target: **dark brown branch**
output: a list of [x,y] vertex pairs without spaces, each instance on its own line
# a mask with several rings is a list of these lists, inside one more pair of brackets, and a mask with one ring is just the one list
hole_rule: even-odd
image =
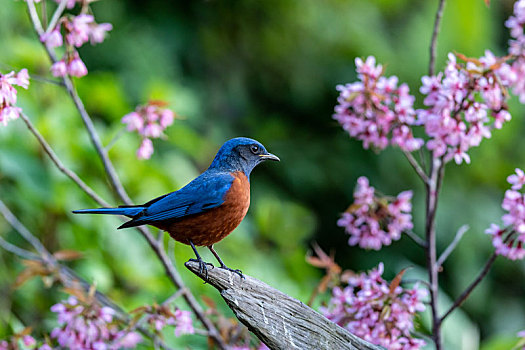
[[199,266],[197,262],[190,261],[185,264],[188,269],[216,288],[240,321],[244,324],[263,342],[271,349],[363,349],[378,350],[383,348],[367,342],[350,333],[301,302],[281,292],[254,278],[245,275],[245,279],[241,279],[238,274],[217,267],[208,269],[208,280],[199,273]]
[[429,76],[435,75],[435,65],[437,45],[437,38],[439,33],[440,25],[443,13],[444,8],[445,0],[439,0],[438,11],[437,9],[432,35],[430,49],[429,72]]
[[476,278],[465,290],[454,302],[444,315],[439,319],[441,323],[447,317],[467,299],[472,292],[484,278],[488,273],[491,267],[498,255],[494,252]]

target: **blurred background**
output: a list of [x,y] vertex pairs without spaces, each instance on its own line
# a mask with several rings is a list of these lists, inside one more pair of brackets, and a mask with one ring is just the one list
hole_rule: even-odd
[[[102,45],[81,47],[80,53],[90,73],[75,82],[106,145],[122,130],[121,117],[151,99],[166,100],[179,117],[166,131],[167,139],[154,141],[155,153],[149,161],[137,161],[135,153],[140,141],[136,134],[124,133],[108,152],[132,198],[138,203],[179,188],[207,168],[219,146],[230,137],[243,136],[255,138],[280,157],[282,162],[261,165],[252,175],[252,204],[247,217],[235,232],[215,247],[227,264],[264,281],[306,302],[323,273],[304,262],[313,241],[327,251],[333,250],[338,264],[353,271],[367,270],[385,261],[385,278],[389,280],[406,266],[412,266],[406,278],[424,278],[424,252],[407,237],[377,252],[347,246],[348,237],[335,222],[351,202],[356,179],[365,174],[377,190],[391,195],[413,188],[415,232],[423,233],[424,189],[399,150],[390,148],[378,154],[362,148],[361,143],[350,138],[331,118],[337,95],[334,85],[356,80],[354,58],[373,55],[386,66],[386,75],[397,75],[401,82],[407,82],[421,107],[420,78],[428,72],[429,45],[437,1],[396,0],[259,0],[153,1],[101,1],[91,4],[97,22],[111,22],[114,28]],[[51,251],[70,249],[81,251],[85,257],[69,265],[128,310],[167,298],[174,291],[146,242],[133,230],[117,230],[119,218],[73,215],[70,210],[97,205],[51,164],[20,119],[0,129],[0,197]],[[514,97],[511,102],[513,121],[471,152],[472,165],[448,164],[437,219],[438,242],[441,252],[463,223],[471,228],[445,265],[441,277],[443,304],[455,298],[478,272],[493,251],[490,239],[484,232],[491,222],[499,222],[506,177],[517,167],[525,167],[524,109]],[[50,78],[48,60],[30,26],[24,1],[1,0],[0,19],[0,72],[5,73],[27,67],[33,78],[28,92],[19,90],[19,103],[64,161],[107,200],[117,205],[108,189],[103,168],[92,147],[76,110],[63,89],[40,78]],[[445,325],[446,345],[451,349],[509,349],[516,341],[516,332],[525,328],[525,264],[499,258],[483,283]],[[442,70],[448,51],[479,57],[488,49],[503,56],[509,35],[503,23],[512,12],[513,0],[492,1],[488,7],[483,0],[450,0],[446,4],[438,45],[437,69]],[[0,249],[0,339],[12,333],[21,323],[33,326],[37,335],[50,330],[56,322],[48,308],[66,295],[57,286],[47,290],[37,278],[14,290],[11,285],[22,268],[19,259]],[[213,297],[222,311],[233,317],[216,293],[182,266],[192,255],[191,248],[176,243],[174,259],[184,279],[196,295]],[[189,348],[206,347],[206,338],[185,335],[174,342]],[[24,244],[4,220],[0,218],[0,235],[13,243]],[[211,261],[212,257],[201,249],[204,259]],[[419,321],[424,332],[426,317]]]

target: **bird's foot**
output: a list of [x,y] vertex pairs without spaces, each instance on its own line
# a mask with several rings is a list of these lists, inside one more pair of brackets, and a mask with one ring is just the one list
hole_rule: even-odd
[[223,264],[220,268],[230,271],[239,275],[241,279],[245,279],[245,277],[240,269],[234,269],[230,268]]
[[195,262],[199,263],[199,271],[200,275],[204,275],[206,280],[208,279],[208,269],[206,265],[210,265],[213,269],[214,267],[214,265],[210,263],[204,261],[200,258],[196,259],[191,258],[193,259],[189,259],[189,261]]

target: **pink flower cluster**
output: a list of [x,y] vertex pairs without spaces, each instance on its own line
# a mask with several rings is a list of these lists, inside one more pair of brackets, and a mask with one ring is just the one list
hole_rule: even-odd
[[405,289],[400,286],[391,287],[382,277],[384,267],[381,262],[376,269],[372,269],[369,273],[363,273],[349,277],[345,288],[335,287],[332,292],[333,296],[326,307],[321,308],[321,312],[329,319],[338,324],[357,336],[367,341],[390,349],[411,350],[419,349],[426,344],[423,340],[410,337],[410,332],[414,330],[413,319],[417,312],[424,311],[425,307],[423,300],[427,295],[427,290],[419,289],[417,285],[412,289]]
[[362,248],[379,250],[384,245],[390,245],[392,241],[400,238],[403,231],[409,230],[413,228],[411,213],[412,208],[411,203],[412,191],[406,191],[399,193],[396,198],[378,197],[375,193],[375,189],[369,185],[369,180],[365,177],[360,177],[357,181],[357,185],[354,194],[354,202],[347,210],[338,221],[337,225],[345,228],[345,231],[350,235],[349,242],[350,245],[358,245]]
[[0,340],[0,350],[8,350],[19,349],[20,340],[23,345],[23,349],[49,350],[52,350],[51,346],[45,342],[41,345],[37,347],[37,342],[31,335],[27,334],[22,336],[16,335],[11,337],[10,341],[4,340]]
[[513,15],[505,22],[511,33],[508,56],[499,58],[488,51],[480,59],[471,59],[460,55],[448,54],[449,59],[445,70],[434,76],[423,76],[420,92],[425,95],[424,104],[426,109],[413,110],[414,97],[410,95],[406,83],[399,86],[397,77],[384,78],[382,65],[376,65],[375,57],[368,57],[364,63],[361,59],[355,59],[359,82],[336,86],[340,93],[335,111],[334,117],[351,136],[363,141],[365,149],[372,145],[378,149],[383,149],[390,144],[399,146],[406,151],[412,151],[420,148],[425,142],[413,136],[412,126],[423,125],[428,138],[425,146],[432,151],[434,157],[443,157],[444,161],[454,160],[457,164],[470,162],[469,149],[478,146],[484,138],[490,138],[492,129],[498,129],[511,118],[506,105],[509,87],[525,104],[525,0],[515,2]]
[[514,94],[518,95],[521,103],[525,103],[525,37],[524,33],[525,17],[525,0],[520,0],[515,2],[513,15],[507,20],[505,24],[510,30],[510,34],[512,38],[509,42],[509,55],[513,56],[514,60],[511,65],[513,73],[516,75],[515,78],[511,83]]
[[114,312],[110,307],[100,307],[96,304],[89,305],[81,303],[76,297],[71,296],[67,301],[56,304],[51,307],[51,311],[57,313],[58,321],[60,325],[52,330],[51,334],[51,338],[56,339],[60,347],[71,349],[93,349],[102,350],[109,349],[134,348],[142,339],[141,335],[134,331],[120,330],[113,318]]
[[138,106],[136,110],[126,115],[122,119],[122,123],[127,124],[127,131],[137,131],[142,137],[142,141],[137,153],[137,157],[140,159],[149,159],[154,151],[151,138],[158,138],[164,136],[163,131],[172,124],[175,118],[175,113],[169,109],[165,108],[166,103],[159,101],[151,101],[147,104],[142,106]]
[[[43,42],[50,48],[61,47],[66,42],[66,50],[62,59],[58,61],[51,66],[51,71],[54,76],[61,77],[68,75],[79,77],[87,75],[87,69],[80,57],[76,49],[89,41],[92,45],[100,43],[104,40],[106,33],[112,29],[112,25],[108,23],[96,24],[93,16],[88,14],[81,14],[77,16],[65,16],[61,18],[56,27],[42,35],[39,39]],[[61,32],[62,27],[65,34],[64,38]],[[74,5],[74,1],[70,1],[69,5]]]
[[333,117],[353,137],[363,141],[364,148],[372,147],[382,150],[390,144],[397,145],[402,149],[409,152],[419,149],[423,144],[423,140],[414,137],[411,128],[415,121],[415,113],[413,108],[414,98],[409,92],[408,85],[404,84],[398,85],[398,78],[394,76],[388,78],[383,76],[383,67],[376,64],[375,57],[369,56],[364,63],[359,57],[355,60],[359,81],[354,83],[343,85],[338,85],[337,89],[340,93]]
[[520,169],[516,169],[516,174],[511,175],[506,179],[512,186],[505,194],[502,207],[507,213],[502,218],[504,228],[493,223],[485,232],[492,236],[492,242],[496,250],[497,254],[504,256],[512,260],[523,259],[525,255],[525,194],[520,191],[525,183],[525,173]]
[[478,60],[465,58],[465,63],[458,62],[456,56],[450,53],[448,62],[443,74],[441,72],[436,76],[423,76],[420,92],[425,95],[424,104],[429,108],[417,110],[418,123],[424,125],[426,134],[430,137],[427,143],[427,148],[433,152],[434,157],[444,157],[445,161],[455,160],[458,165],[463,162],[470,163],[470,158],[467,152],[471,147],[478,146],[484,138],[490,138],[492,128],[501,128],[503,123],[511,119],[506,104],[507,95],[506,89],[515,78],[515,74],[509,65],[502,60],[495,57],[490,51],[486,51],[485,55]]
[[190,311],[186,311],[178,309],[176,309],[174,313],[169,312],[161,308],[159,313],[149,313],[145,321],[153,327],[156,331],[160,331],[167,325],[174,325],[175,328],[174,332],[177,337],[184,334],[193,334],[194,332],[193,324]]
[[21,111],[21,108],[15,106],[17,99],[17,91],[13,85],[17,85],[27,90],[29,83],[29,77],[27,69],[24,68],[17,73],[13,71],[4,75],[0,73],[0,123],[5,126],[11,120],[18,118]]

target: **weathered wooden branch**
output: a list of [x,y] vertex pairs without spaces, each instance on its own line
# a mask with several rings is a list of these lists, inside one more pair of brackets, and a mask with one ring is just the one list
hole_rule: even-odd
[[323,316],[303,303],[256,279],[246,275],[242,281],[238,274],[219,268],[208,267],[208,278],[200,274],[198,262],[188,261],[185,265],[188,269],[217,289],[228,305],[243,324],[271,349],[365,349],[378,350],[383,348],[369,343],[352,334]]

